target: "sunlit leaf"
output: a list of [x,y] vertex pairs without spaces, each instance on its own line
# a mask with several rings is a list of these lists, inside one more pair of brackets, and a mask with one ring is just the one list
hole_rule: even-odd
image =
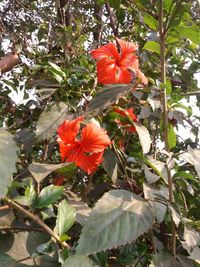
[[150,149],[151,145],[151,140],[149,132],[146,127],[142,125],[142,124],[138,122],[139,123],[134,122],[134,125],[138,134],[139,138],[142,148],[144,154],[148,153]]
[[97,203],[95,207],[90,214],[83,228],[82,233],[78,242],[77,251],[86,254],[92,254],[125,244],[131,242],[135,240],[152,226],[154,218],[153,210],[150,204],[137,195],[125,190],[113,190],[105,194]]
[[16,166],[15,166],[17,159],[17,155],[16,153],[18,149],[13,139],[13,137],[6,129],[2,128],[0,130],[0,198],[4,196],[6,194],[8,185],[9,185],[12,179],[12,175],[16,170]]
[[58,210],[58,214],[56,222],[56,231],[57,231],[59,235],[61,235],[68,231],[74,223],[75,221],[76,216],[76,212],[75,209],[68,204],[65,199],[59,203]]
[[147,41],[144,46],[143,49],[153,52],[157,53],[159,56],[160,52],[160,48],[159,43],[158,43],[154,41]]
[[51,204],[54,203],[62,196],[63,192],[63,187],[59,186],[50,185],[46,187],[40,192],[40,193],[36,202],[35,205],[38,208],[42,208],[46,207]]
[[89,258],[89,257],[82,255],[72,255],[74,256],[70,256],[63,264],[62,267],[81,267],[79,266],[84,267],[96,267],[98,266],[94,264]]
[[38,119],[36,130],[36,135],[37,139],[41,141],[42,140],[51,138],[56,131],[58,126],[63,122],[66,116],[66,111],[67,113],[68,108],[66,104],[61,102],[59,105],[54,105],[51,107],[47,107],[40,116],[39,121]]

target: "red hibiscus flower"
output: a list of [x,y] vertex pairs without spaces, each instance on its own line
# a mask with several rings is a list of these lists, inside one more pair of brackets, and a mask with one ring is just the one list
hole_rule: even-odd
[[77,166],[81,168],[89,174],[93,173],[101,163],[103,159],[103,155],[105,148],[111,144],[111,142],[105,130],[97,126],[93,123],[90,123],[83,128],[80,134],[80,138],[76,137],[79,133],[80,129],[80,124],[84,118],[80,117],[71,121],[65,120],[59,127],[57,131],[59,136],[58,140],[62,161],[69,162],[75,162]]
[[110,43],[90,52],[93,58],[97,60],[97,70],[98,82],[103,84],[107,84],[122,83],[127,84],[131,83],[132,77],[132,71],[137,76],[145,86],[148,82],[147,78],[144,75],[139,69],[139,64],[138,57],[134,53],[137,49],[137,45],[116,38],[118,45],[119,43],[120,51],[119,53],[117,47],[114,43]]
[[[124,117],[128,118],[130,120],[128,121],[138,122],[138,118],[136,114],[134,114],[133,109],[134,108],[129,108],[125,110],[121,108],[114,108],[114,112],[118,113],[119,114]],[[128,122],[123,122],[120,120],[116,119],[115,121],[120,125],[124,126],[124,127],[128,132],[132,133],[136,132],[136,128],[127,121]]]

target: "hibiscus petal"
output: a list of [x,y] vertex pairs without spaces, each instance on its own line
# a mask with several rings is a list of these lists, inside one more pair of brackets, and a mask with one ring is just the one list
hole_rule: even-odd
[[131,82],[131,75],[130,70],[129,72],[126,68],[122,67],[117,67],[115,82],[115,83],[119,83],[128,84]]
[[131,42],[127,42],[118,38],[116,38],[116,40],[119,44],[121,51],[120,50],[121,54],[122,55],[127,54],[135,52],[138,48],[138,45],[135,44]]
[[142,72],[138,69],[136,72],[138,77],[140,80],[142,84],[147,85],[148,84],[148,80]]
[[119,59],[119,54],[117,50],[117,47],[112,43],[108,43],[108,44],[101,46],[101,47],[94,50],[90,51],[91,54],[94,59],[101,59],[107,57],[111,57],[117,60]]
[[95,172],[97,168],[101,163],[103,159],[103,151],[98,153],[94,153],[91,155],[87,155],[84,153],[83,152],[78,154],[75,162],[77,166],[81,168],[90,175],[91,174]]
[[109,84],[116,83],[116,67],[115,60],[107,58],[103,58],[97,62],[97,72],[98,82],[104,84]]
[[60,150],[61,158],[64,163],[64,161],[69,162],[73,162],[75,161],[75,157],[77,153],[78,149],[79,151],[80,144],[77,142],[76,142],[73,144],[67,144],[67,145],[62,142],[63,141],[58,141]]
[[81,142],[82,148],[84,152],[94,153],[101,152],[108,146],[111,144],[111,141],[107,134],[105,130],[99,127],[93,123],[91,123],[89,124],[83,128],[81,136]]
[[80,128],[80,124],[83,120],[83,117],[79,117],[76,119],[71,121],[65,120],[59,127],[57,131],[58,135],[62,141],[63,143],[67,144],[72,143],[74,142],[76,137],[78,133]]

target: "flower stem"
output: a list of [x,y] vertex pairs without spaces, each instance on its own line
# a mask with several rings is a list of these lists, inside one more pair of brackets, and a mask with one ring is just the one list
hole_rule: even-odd
[[[164,132],[164,136],[165,150],[170,153],[170,149],[168,141],[168,111],[167,102],[166,81],[166,73],[165,52],[165,40],[166,32],[164,31],[164,27],[163,23],[164,19],[163,14],[163,0],[160,0],[159,9],[159,28],[160,48],[160,55],[161,75],[161,81],[164,86],[163,91],[162,103],[163,109],[163,118]],[[171,172],[168,166],[165,167],[167,167],[168,181],[169,199],[169,203],[172,204],[174,200],[173,197],[173,184]],[[174,256],[176,253],[176,227],[174,221],[173,223],[173,218],[171,218],[172,222],[172,226],[171,247],[171,252]]]

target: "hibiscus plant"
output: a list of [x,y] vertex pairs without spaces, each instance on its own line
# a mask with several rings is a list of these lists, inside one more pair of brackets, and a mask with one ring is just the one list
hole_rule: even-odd
[[0,27],[1,31],[0,62],[1,87],[0,106],[0,267],[24,267],[28,266],[53,267],[162,267],[189,267],[200,266],[200,182],[200,120],[198,80],[200,32],[199,25],[200,3],[196,0],[86,0],[82,1],[70,0],[22,0],[12,1],[0,0]]

